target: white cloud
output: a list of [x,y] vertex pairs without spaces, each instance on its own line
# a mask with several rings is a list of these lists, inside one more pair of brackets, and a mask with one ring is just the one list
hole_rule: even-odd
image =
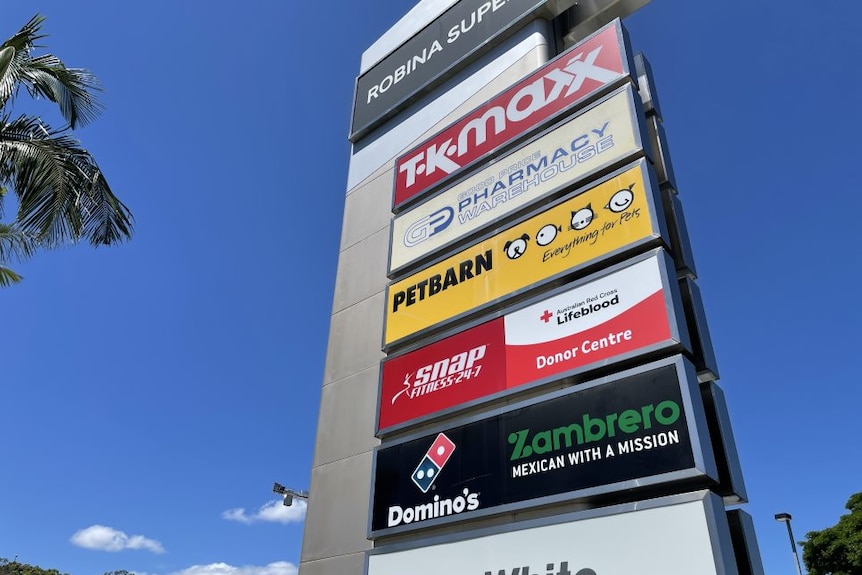
[[277,499],[269,502],[263,505],[254,513],[247,513],[244,508],[236,508],[225,511],[221,514],[224,519],[249,524],[259,522],[273,522],[284,523],[299,522],[303,521],[305,516],[307,505],[305,501],[300,499],[295,498],[290,506],[284,506],[281,499]]
[[171,575],[297,575],[298,571],[297,567],[291,563],[284,561],[280,561],[261,566],[247,566],[237,567],[224,563],[214,563],[206,565],[195,565],[177,572],[172,573]]
[[75,533],[70,539],[73,544],[83,548],[107,551],[119,551],[127,549],[145,549],[160,554],[166,552],[160,542],[138,535],[130,536],[123,532],[106,526],[98,525],[93,525]]

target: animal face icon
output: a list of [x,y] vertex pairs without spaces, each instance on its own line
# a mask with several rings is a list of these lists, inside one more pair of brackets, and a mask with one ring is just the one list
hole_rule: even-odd
[[618,213],[627,209],[632,203],[634,199],[634,195],[632,189],[634,182],[629,187],[620,190],[614,193],[605,207],[607,209],[614,213]]
[[527,248],[527,243],[530,238],[527,234],[523,234],[522,236],[513,240],[507,241],[504,247],[504,251],[509,259],[518,259],[524,254]]
[[554,224],[546,224],[537,232],[535,240],[539,246],[545,246],[551,243],[556,237],[558,232],[562,231],[560,227]]
[[582,230],[588,227],[595,217],[595,214],[592,209],[590,203],[588,205],[575,211],[572,211],[571,223],[570,228],[573,230]]

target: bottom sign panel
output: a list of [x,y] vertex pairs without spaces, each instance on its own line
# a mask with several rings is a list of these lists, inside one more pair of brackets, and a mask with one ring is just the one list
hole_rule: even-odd
[[582,501],[591,497],[624,491],[630,494],[676,482],[701,480],[703,488],[719,481],[701,396],[693,366],[681,356],[675,356],[491,412],[486,419],[473,418],[437,434],[385,444],[375,449],[373,488],[369,530],[370,538],[558,502]]
[[375,549],[366,555],[365,575],[488,575],[622,575],[645,574],[680,575],[737,575],[727,518],[719,496],[707,492],[696,492],[676,496],[570,514],[449,537]]

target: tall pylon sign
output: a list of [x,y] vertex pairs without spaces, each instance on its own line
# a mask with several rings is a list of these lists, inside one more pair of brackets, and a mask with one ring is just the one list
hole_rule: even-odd
[[598,575],[641,573],[763,574],[745,487],[699,286],[699,281],[650,62],[633,48],[623,20],[649,0],[422,0],[362,55],[347,138],[352,142],[337,276],[300,568],[301,575],[507,574]]

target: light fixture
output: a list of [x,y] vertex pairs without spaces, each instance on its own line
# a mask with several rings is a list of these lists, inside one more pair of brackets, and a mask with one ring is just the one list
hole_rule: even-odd
[[291,506],[294,498],[297,498],[307,500],[309,495],[308,491],[290,489],[277,482],[275,482],[272,489],[274,493],[280,494],[284,496],[283,503],[284,506]]

